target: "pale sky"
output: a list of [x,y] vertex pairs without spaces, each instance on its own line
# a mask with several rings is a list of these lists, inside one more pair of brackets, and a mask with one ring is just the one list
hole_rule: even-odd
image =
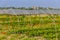
[[36,6],[47,7],[51,7],[60,8],[60,0],[0,0],[0,7],[27,7]]

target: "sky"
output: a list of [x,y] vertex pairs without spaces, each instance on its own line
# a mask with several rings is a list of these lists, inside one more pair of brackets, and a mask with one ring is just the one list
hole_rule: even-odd
[[35,6],[46,7],[59,8],[60,8],[60,0],[0,0],[0,7],[30,7]]

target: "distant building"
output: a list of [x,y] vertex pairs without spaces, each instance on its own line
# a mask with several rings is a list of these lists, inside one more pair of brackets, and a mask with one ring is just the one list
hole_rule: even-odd
[[35,10],[38,10],[40,8],[36,6],[31,7]]

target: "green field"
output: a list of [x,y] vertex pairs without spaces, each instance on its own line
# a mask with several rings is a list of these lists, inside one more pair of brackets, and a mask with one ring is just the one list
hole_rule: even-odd
[[12,15],[4,14],[0,14],[0,40],[60,40],[60,14],[43,14],[33,15],[35,14],[31,15]]

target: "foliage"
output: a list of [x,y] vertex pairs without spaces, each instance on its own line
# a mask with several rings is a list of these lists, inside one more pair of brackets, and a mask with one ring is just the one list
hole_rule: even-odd
[[[0,21],[2,21],[2,22],[0,22],[0,31],[2,34],[5,34],[5,36],[0,38],[2,40],[2,38],[6,38],[5,36],[11,35],[11,34],[15,34],[16,36],[17,34],[22,34],[23,36],[27,36],[27,38],[23,37],[24,39],[23,40],[32,40],[33,39],[33,40],[36,40],[36,38],[33,38],[31,39],[31,37],[38,37],[38,36],[41,36],[42,37],[42,36],[48,40],[48,39],[51,40],[52,39],[52,40],[55,40],[56,39],[56,36],[59,38],[60,38],[60,21],[59,20],[60,20],[60,16],[57,15],[54,15],[53,17],[51,15],[49,17],[48,16],[47,17],[41,17],[39,16],[37,17],[36,15],[34,18],[33,16],[28,17],[29,15],[26,16],[25,15],[18,15],[18,16],[13,15],[13,16],[10,15],[9,16],[8,15],[5,15],[8,16],[8,17],[5,18],[0,17]],[[11,40],[15,40],[12,36]],[[27,21],[27,17],[28,19],[32,19]],[[54,19],[52,20],[52,18],[55,18],[55,20]],[[19,37],[18,39],[20,38],[21,40],[22,38]],[[56,22],[54,23],[53,20]],[[56,35],[56,33],[59,35]],[[11,16],[10,18],[9,16]],[[25,35],[23,35],[24,33]],[[39,25],[37,26],[37,25]],[[0,15],[1,16],[1,15]],[[4,16],[4,15],[3,16]],[[58,17],[57,16],[58,16]],[[26,19],[26,20],[25,20]],[[8,37],[7,37],[8,38]]]

